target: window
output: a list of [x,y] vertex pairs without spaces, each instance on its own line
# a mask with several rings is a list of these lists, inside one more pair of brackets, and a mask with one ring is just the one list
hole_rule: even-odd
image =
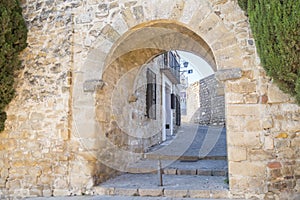
[[146,98],[146,114],[148,118],[152,119],[156,119],[156,74],[149,69],[147,69],[147,81]]

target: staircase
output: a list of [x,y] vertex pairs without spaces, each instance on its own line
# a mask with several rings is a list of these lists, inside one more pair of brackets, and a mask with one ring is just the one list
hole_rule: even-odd
[[94,188],[96,193],[100,195],[133,196],[167,197],[178,198],[203,198],[224,199],[228,198],[227,169],[226,134],[224,127],[208,127],[192,125],[183,125],[178,132],[176,136],[161,144],[154,147],[144,154],[143,159],[135,163],[130,164],[127,169],[127,173],[110,180]]

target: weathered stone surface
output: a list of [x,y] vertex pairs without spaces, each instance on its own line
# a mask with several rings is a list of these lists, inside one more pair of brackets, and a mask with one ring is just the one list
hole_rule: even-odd
[[263,164],[264,163],[256,162],[251,162],[247,161],[239,162],[233,162],[229,161],[229,171],[233,171],[238,172],[238,174],[242,176],[259,177],[264,177],[265,175],[265,168]]
[[103,85],[104,87],[104,82],[100,80],[88,80],[84,82],[83,88],[84,92],[95,92],[96,89],[102,89]]
[[208,190],[192,190],[190,191],[189,192],[189,196],[192,198],[210,198],[210,191]]
[[151,189],[141,188],[137,191],[139,191],[139,195],[142,196],[151,196],[149,197],[153,196],[154,197],[163,196],[163,191],[162,187],[161,189]]
[[183,189],[181,190],[175,190],[169,189],[165,189],[164,192],[164,196],[168,197],[179,198],[183,198],[188,196],[188,190]]
[[271,103],[278,103],[285,102],[289,101],[290,98],[289,95],[285,94],[275,85],[274,84],[270,84],[268,88],[268,102]]
[[[145,61],[169,49],[180,49],[195,53],[205,59],[215,69],[237,68],[224,72],[220,79],[225,82],[226,121],[229,152],[233,146],[247,149],[247,160],[244,160],[244,153],[234,158],[240,162],[229,161],[230,196],[238,198],[264,197],[268,199],[296,199],[300,189],[299,174],[299,106],[292,103],[292,98],[284,94],[270,82],[259,62],[255,49],[255,45],[246,16],[234,1],[169,1],[102,1],[90,0],[86,2],[78,1],[22,1],[23,13],[28,29],[28,48],[20,55],[24,69],[17,75],[16,96],[7,109],[8,118],[5,131],[0,134],[0,199],[13,199],[17,197],[80,194],[90,194],[93,185],[116,174],[114,170],[101,165],[100,159],[85,153],[85,145],[96,150],[95,155],[107,152],[106,157],[111,157],[112,148],[106,149],[103,141],[98,141],[95,137],[102,137],[111,130],[110,121],[116,118],[109,107],[111,102],[106,102],[112,95],[113,87],[108,85],[105,95],[96,101],[94,95],[83,93],[83,82],[87,80],[83,73],[94,73],[94,78],[101,79],[104,69],[112,69],[108,77],[109,81],[117,83],[130,69],[143,65]],[[108,65],[105,59],[119,48],[123,48],[115,59],[125,59],[123,67]],[[146,122],[140,124],[139,118],[144,116],[144,112],[133,112],[125,119],[133,126],[145,127]],[[138,144],[138,140],[126,136],[118,138],[114,135],[114,140],[126,144]],[[281,162],[282,168],[268,168],[268,162]],[[130,86],[125,82],[121,98],[128,102],[128,96],[123,97]],[[147,147],[161,138],[148,137]],[[129,34],[135,32],[134,39],[122,45]],[[99,53],[92,55],[94,63],[88,58],[93,49],[99,49]],[[127,54],[128,49],[132,50],[143,49],[143,51]],[[140,34],[142,30],[150,27],[148,34]],[[136,128],[130,131],[142,133],[141,129]],[[122,160],[122,156],[117,156],[114,160]],[[117,113],[124,114],[121,109],[117,109]],[[281,132],[288,136],[278,137]],[[154,52],[153,47],[160,50]],[[141,40],[147,37],[149,41]],[[133,148],[141,149],[138,145]]]
[[198,123],[202,125],[224,125],[225,121],[225,104],[224,89],[224,85],[220,82],[216,80],[215,75],[212,75],[202,79],[198,82],[195,83],[187,89],[187,114],[186,118],[187,122]]
[[138,195],[138,191],[137,189],[121,188],[116,188],[115,191],[115,195],[124,196],[136,196]]
[[239,147],[231,147],[228,153],[228,156],[229,160],[234,161],[243,161],[247,160],[247,152],[245,148]]
[[242,76],[242,70],[238,68],[236,68],[232,69],[218,70],[215,74],[216,78],[220,81],[232,80],[241,78]]

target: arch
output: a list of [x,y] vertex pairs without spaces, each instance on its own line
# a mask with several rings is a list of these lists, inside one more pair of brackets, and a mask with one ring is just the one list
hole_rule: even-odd
[[[115,60],[128,52],[146,48],[151,49],[157,49],[158,53],[173,50],[183,50],[188,52],[192,52],[202,58],[217,72],[217,68],[212,49],[209,46],[201,37],[194,32],[187,28],[185,25],[173,20],[155,20],[140,24],[134,27],[127,32],[115,42],[111,50],[106,59],[105,64],[105,68],[111,64]],[[150,55],[151,58],[156,55]],[[144,59],[149,60],[149,57]]]
[[[215,71],[228,68],[241,68],[248,64],[242,59],[249,54],[242,50],[238,37],[232,29],[237,23],[246,19],[238,15],[242,12],[238,10],[237,18],[227,20],[214,11],[212,3],[207,0],[195,1],[197,0],[184,1],[180,0],[176,1],[164,1],[163,4],[167,3],[170,6],[161,6],[161,1],[139,1],[132,5],[124,0],[125,7],[121,7],[119,12],[115,13],[112,23],[98,23],[90,28],[87,34],[93,39],[89,44],[87,54],[83,54],[86,60],[74,64],[74,75],[73,96],[77,98],[72,98],[73,130],[73,140],[78,142],[81,146],[82,151],[89,155],[89,165],[92,165],[91,175],[97,177],[102,170],[99,166],[100,160],[107,158],[99,149],[104,149],[103,152],[109,152],[114,150],[106,146],[105,141],[99,140],[106,132],[115,128],[113,123],[114,117],[111,113],[110,104],[111,92],[122,75],[130,70],[143,64],[153,57],[169,50],[182,50],[194,53],[202,58],[212,66]],[[230,10],[235,9],[235,2],[225,2],[224,11],[230,13]],[[84,88],[87,82],[92,89],[86,92]],[[96,90],[103,85],[103,81],[105,86],[102,90]],[[252,62],[253,56],[248,59]],[[107,171],[108,177],[111,172]],[[122,157],[116,158],[122,160]]]

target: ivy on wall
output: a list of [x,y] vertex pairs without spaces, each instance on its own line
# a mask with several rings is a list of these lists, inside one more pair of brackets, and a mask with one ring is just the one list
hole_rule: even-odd
[[261,60],[262,65],[269,76],[273,78],[274,82],[278,85],[281,90],[294,96],[298,104],[300,105],[300,28],[300,0],[238,0],[239,6],[245,11],[249,18],[250,24],[257,46],[257,50]]
[[22,15],[22,10],[18,0],[0,0],[0,24],[1,28],[0,35],[0,131],[4,130],[4,125],[6,118],[5,108],[10,102],[14,96],[15,91],[14,88],[14,71],[20,69],[21,63],[18,58],[19,53],[27,46],[26,42],[27,38],[27,30],[25,22]]

